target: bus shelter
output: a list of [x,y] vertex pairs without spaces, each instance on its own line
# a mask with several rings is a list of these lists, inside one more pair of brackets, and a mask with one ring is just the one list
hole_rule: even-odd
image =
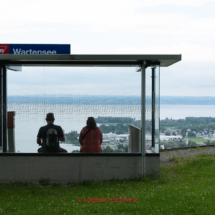
[[[0,181],[25,180],[37,181],[39,176],[42,178],[49,178],[54,181],[60,181],[95,180],[100,180],[114,178],[136,177],[140,175],[145,176],[154,173],[159,176],[160,166],[159,124],[160,114],[160,68],[170,66],[181,60],[181,55],[63,55],[47,55],[5,54],[0,56],[0,115],[0,146],[2,153],[0,153],[0,169],[5,171],[4,177],[0,178]],[[8,130],[7,97],[7,74],[8,70],[19,71],[25,66],[30,67],[136,67],[136,72],[141,72],[141,128],[136,128],[130,125],[130,142],[129,151],[134,153],[122,153],[118,154],[114,153],[97,154],[92,153],[68,154],[61,154],[13,153],[9,152],[10,138]],[[50,171],[50,162],[40,171],[34,159],[40,160],[39,163],[46,159],[53,159],[53,163],[58,163],[59,173],[55,177]],[[62,173],[62,171],[70,171],[71,166],[62,169],[59,164],[69,158],[73,160],[78,166],[74,167],[77,172],[75,177],[68,174]],[[89,172],[87,168],[82,166],[79,162],[90,162],[94,165],[93,170]],[[150,101],[147,101],[146,94],[146,86],[150,84]],[[150,133],[145,132],[146,123],[150,128]],[[103,167],[95,166],[98,161],[104,165]],[[100,173],[102,168],[106,168],[107,173]],[[25,175],[24,180],[20,175],[20,170]],[[31,171],[30,176],[26,176],[26,172]],[[150,77],[150,81],[146,79],[147,73]],[[150,120],[147,119],[150,112]],[[150,141],[147,139],[150,134]],[[36,173],[32,170],[36,168]],[[28,158],[28,164],[25,163]],[[22,165],[26,168],[23,170]],[[147,113],[146,109],[150,109]]]

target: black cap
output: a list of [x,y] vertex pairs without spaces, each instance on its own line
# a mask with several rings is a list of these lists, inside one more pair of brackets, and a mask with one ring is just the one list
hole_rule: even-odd
[[46,120],[54,120],[54,114],[52,113],[47,113]]

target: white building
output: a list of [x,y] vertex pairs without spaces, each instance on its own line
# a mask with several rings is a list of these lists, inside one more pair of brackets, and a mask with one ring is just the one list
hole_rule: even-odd
[[168,136],[160,135],[160,140],[163,141],[179,141],[183,138],[182,137],[181,135],[172,136]]
[[110,133],[103,134],[103,137],[112,138],[116,138],[118,135],[114,133],[110,132]]
[[117,138],[125,139],[128,140],[129,139],[129,135],[131,134],[119,134],[121,135],[117,135]]

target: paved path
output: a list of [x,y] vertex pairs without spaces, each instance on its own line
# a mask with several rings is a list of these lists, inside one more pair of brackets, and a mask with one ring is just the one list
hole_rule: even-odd
[[208,148],[192,149],[182,150],[178,150],[166,152],[160,152],[160,164],[162,165],[169,164],[171,165],[175,162],[169,161],[169,158],[178,157],[187,157],[196,155],[201,154],[214,154],[215,156],[215,147],[206,147]]

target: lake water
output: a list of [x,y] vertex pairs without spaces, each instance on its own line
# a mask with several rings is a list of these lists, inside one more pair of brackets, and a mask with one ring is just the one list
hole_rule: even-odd
[[166,117],[176,119],[185,119],[185,117],[215,117],[215,105],[162,105],[160,108],[160,119],[165,119]]
[[[83,126],[85,126],[87,117],[91,116],[96,117],[101,116],[124,117],[131,117],[139,120],[141,116],[141,110],[139,105],[50,105],[14,104],[8,106],[8,111],[16,111],[15,124],[15,135],[16,151],[23,152],[37,152],[38,146],[36,143],[36,138],[38,131],[40,127],[46,124],[45,117],[47,112],[53,112],[55,115],[55,124],[59,125],[63,128],[66,133],[70,132],[71,130],[80,131]],[[186,117],[215,117],[215,105],[162,105],[160,108],[160,118],[165,119],[166,117],[176,119],[183,119]],[[68,144],[61,144],[61,147],[66,149],[70,152],[75,150],[80,148],[76,146],[72,146]]]

